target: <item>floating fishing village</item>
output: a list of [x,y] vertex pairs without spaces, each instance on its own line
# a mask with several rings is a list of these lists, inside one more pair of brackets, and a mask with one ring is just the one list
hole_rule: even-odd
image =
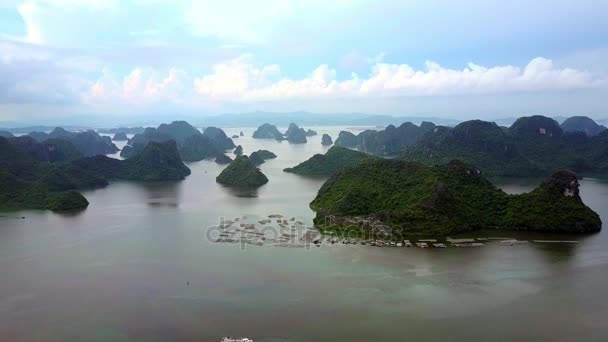
[[246,215],[229,220],[220,217],[220,224],[211,230],[211,241],[218,243],[263,246],[268,246],[292,248],[307,248],[313,246],[331,245],[385,247],[419,248],[423,249],[468,248],[482,247],[490,245],[503,246],[513,246],[532,243],[539,244],[578,244],[578,240],[521,240],[510,237],[477,237],[455,238],[448,237],[442,238],[413,238],[405,239],[392,236],[356,237],[342,236],[333,231],[325,232],[292,217],[288,219],[284,216],[279,214],[272,214],[262,218]]

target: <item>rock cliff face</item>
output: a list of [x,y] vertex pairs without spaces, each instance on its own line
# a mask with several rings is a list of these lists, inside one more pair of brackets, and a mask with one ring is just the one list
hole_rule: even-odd
[[585,205],[578,194],[576,175],[568,171],[558,171],[532,192],[520,195],[507,195],[484,178],[478,168],[456,161],[440,166],[425,166],[421,164],[394,160],[375,159],[363,162],[353,168],[347,168],[335,174],[324,184],[310,206],[317,212],[315,223],[326,229],[346,228],[364,231],[370,227],[374,230],[403,235],[413,234],[432,235],[442,235],[485,228],[545,232],[589,233],[601,230],[601,221],[598,215]]
[[322,139],[321,145],[322,144],[324,146],[329,146],[333,144],[333,141],[330,135],[326,134],[323,134]]
[[232,149],[236,147],[232,139],[227,136],[224,131],[219,128],[213,127],[208,127],[203,131],[203,136],[207,137],[214,145],[223,150]]
[[243,149],[241,145],[238,145],[235,149],[233,153],[237,156],[241,156],[243,153]]
[[267,183],[268,181],[267,177],[251,162],[247,156],[242,156],[237,158],[229,165],[217,176],[216,181],[221,184],[229,186],[258,187]]
[[115,133],[113,138],[111,139],[114,141],[127,141],[128,139],[127,134],[123,132],[118,132],[116,133]]
[[287,141],[293,144],[300,144],[305,143],[307,142],[306,135],[307,137],[306,131],[302,128],[298,127],[295,123],[291,123],[288,128],[288,129],[284,135],[285,135]]
[[394,156],[400,154],[403,150],[417,142],[423,136],[437,127],[431,122],[424,122],[419,126],[407,122],[397,127],[390,125],[381,131],[371,130],[366,130],[356,135],[345,131],[341,131],[335,145],[344,147],[355,148],[360,151],[380,156]]

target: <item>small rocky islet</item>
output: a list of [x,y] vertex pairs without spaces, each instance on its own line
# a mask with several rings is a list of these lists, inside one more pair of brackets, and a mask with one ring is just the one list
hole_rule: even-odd
[[229,186],[258,187],[267,183],[268,179],[249,158],[250,157],[244,155],[238,157],[234,160],[216,177],[216,181],[221,184]]
[[285,133],[281,133],[276,126],[268,123],[265,123],[258,127],[253,134],[253,138],[258,139],[273,139],[279,141],[285,140],[293,144],[300,144],[307,143],[307,137],[318,135],[316,131],[310,129],[306,130],[300,127],[294,123],[290,123],[289,127]]

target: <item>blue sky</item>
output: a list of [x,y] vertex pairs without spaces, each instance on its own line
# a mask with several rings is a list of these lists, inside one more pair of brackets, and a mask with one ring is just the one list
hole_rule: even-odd
[[285,0],[281,1],[103,0],[0,0],[0,121],[31,120],[80,116],[139,116],[166,112],[205,116],[224,112],[277,111],[356,112],[403,115],[429,115],[456,118],[493,118],[533,114],[560,115],[584,114],[600,119],[608,115],[608,0],[568,1],[441,1]]

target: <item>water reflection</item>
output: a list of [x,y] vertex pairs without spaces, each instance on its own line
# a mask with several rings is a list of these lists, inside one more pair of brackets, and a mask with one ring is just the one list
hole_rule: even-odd
[[156,207],[177,207],[180,205],[182,182],[162,182],[144,183],[138,184],[140,188],[144,190],[142,193],[149,206]]
[[79,216],[83,214],[87,209],[88,208],[77,208],[79,209],[75,209],[58,212],[56,213],[59,215],[66,218],[71,218]]
[[257,198],[258,196],[258,188],[256,187],[239,187],[227,186],[221,185],[221,188],[231,195],[242,198]]

